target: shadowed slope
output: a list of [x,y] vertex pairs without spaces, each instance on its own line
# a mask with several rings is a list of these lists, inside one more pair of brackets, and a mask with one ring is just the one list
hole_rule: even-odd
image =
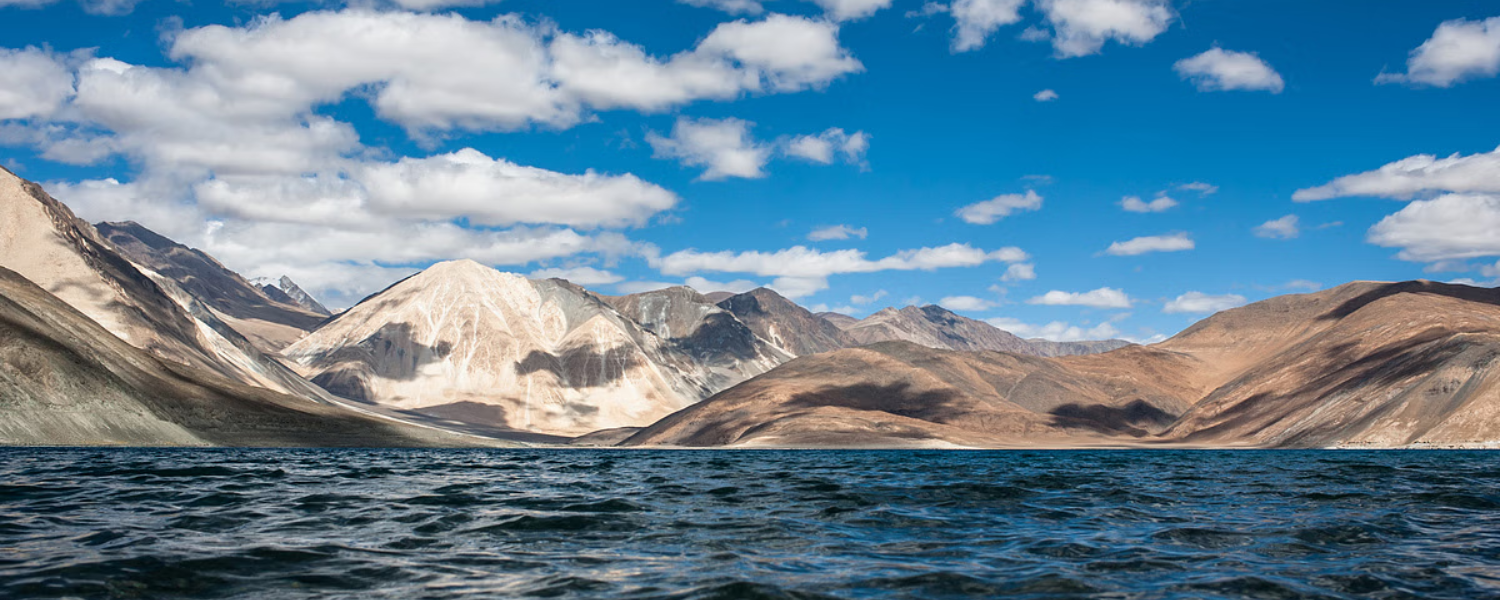
[[159,360],[115,337],[88,317],[12,271],[0,267],[0,409],[0,445],[96,445],[381,446],[473,445],[480,440],[378,419],[342,409],[239,384],[194,368]]
[[96,224],[97,230],[131,261],[170,279],[181,288],[214,310],[237,330],[248,337],[264,351],[277,351],[316,327],[325,317],[302,308],[283,293],[287,301],[272,299],[266,293],[203,252],[177,243],[133,222]]

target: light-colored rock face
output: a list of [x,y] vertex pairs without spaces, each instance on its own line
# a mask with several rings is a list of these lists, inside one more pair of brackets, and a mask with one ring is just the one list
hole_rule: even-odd
[[691,360],[590,294],[561,281],[533,281],[468,261],[452,261],[434,266],[357,305],[285,351],[306,375],[338,395],[399,408],[441,412],[454,405],[492,406],[496,426],[541,433],[575,435],[602,429],[644,425],[694,402],[708,391]]

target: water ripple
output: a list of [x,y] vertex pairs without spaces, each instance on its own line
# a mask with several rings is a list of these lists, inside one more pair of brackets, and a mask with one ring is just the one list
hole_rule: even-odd
[[1500,455],[1480,452],[1064,452],[459,450],[128,450],[0,449],[0,598],[448,599],[489,598],[749,599],[762,598],[1500,598]]

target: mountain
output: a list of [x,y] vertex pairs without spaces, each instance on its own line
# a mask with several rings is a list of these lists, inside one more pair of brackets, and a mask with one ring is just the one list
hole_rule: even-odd
[[[844,447],[935,447],[1076,446],[1144,439],[1170,425],[1189,406],[1164,390],[1102,374],[1083,378],[1051,359],[1010,353],[949,351],[898,341],[802,357],[675,414],[628,438],[626,445]],[[1155,355],[1155,350],[1134,346],[1119,352]]]
[[325,317],[332,316],[331,312],[312,296],[306,292],[286,275],[274,281],[268,278],[257,278],[250,280],[251,284],[257,287],[268,297],[278,302],[296,305],[306,311]]
[[688,287],[674,287],[645,293],[601,298],[623,315],[639,324],[693,359],[705,370],[709,391],[716,392],[765,372],[794,357],[758,336],[732,313],[718,306],[707,297]]
[[265,446],[469,446],[482,440],[381,419],[340,408],[232,382],[215,374],[150,355],[115,336],[86,315],[11,270],[0,267],[0,409],[0,445]]
[[1358,282],[1316,294],[1284,297],[1221,313],[1201,322],[1160,345],[1165,349],[1195,355],[1211,366],[1202,376],[1212,388],[1166,435],[1195,444],[1312,447],[1496,446],[1500,439],[1500,290],[1420,281],[1397,283]]
[[921,307],[887,308],[857,322],[841,325],[842,330],[857,346],[887,341],[906,341],[933,348],[963,351],[1000,351],[1041,356],[1062,356],[1102,352],[1126,346],[1129,342],[1114,340],[1095,342],[1051,342],[1043,340],[1026,340],[981,321],[963,317],[936,305]]
[[1400,283],[1358,282],[1314,294],[1283,296],[1213,315],[1159,345],[1128,347],[1102,354],[1041,358],[994,352],[953,352],[894,342],[797,359],[687,409],[633,435],[626,443],[640,445],[955,445],[974,446],[1134,444],[1277,447],[1500,447],[1500,291],[1420,281]]
[[264,352],[228,323],[219,313],[164,275],[134,264],[112,243],[37,185],[0,168],[0,264],[34,283],[81,312],[124,341],[161,358],[220,375],[237,382],[325,402],[335,401],[328,394]]
[[844,330],[860,321],[860,319],[840,313],[832,312],[822,312],[814,314],[819,318],[823,319],[833,324],[840,329]]
[[793,356],[801,356],[836,350],[850,346],[852,341],[836,326],[767,288],[760,288],[747,292],[720,300],[717,305],[732,314],[751,329],[757,335]]
[[308,377],[335,394],[360,401],[505,429],[560,435],[578,435],[602,429],[644,425],[709,395],[711,377],[690,356],[641,326],[589,292],[562,280],[530,280],[466,260],[439,263],[362,301],[284,351]]
[[307,310],[294,301],[273,298],[205,253],[170,240],[134,222],[95,224],[96,230],[130,261],[169,279],[182,289],[213,309],[218,316],[265,351],[274,352],[295,341],[317,326],[326,316]]

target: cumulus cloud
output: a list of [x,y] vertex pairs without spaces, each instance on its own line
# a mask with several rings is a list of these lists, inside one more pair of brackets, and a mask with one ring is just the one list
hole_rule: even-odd
[[1269,239],[1291,239],[1300,236],[1299,216],[1294,215],[1287,215],[1280,218],[1268,221],[1255,227],[1253,231],[1256,236]]
[[686,165],[706,168],[699,179],[708,181],[721,180],[731,177],[758,178],[766,176],[763,170],[771,155],[772,148],[756,141],[749,131],[751,123],[738,119],[691,119],[683,117],[678,119],[669,138],[652,132],[648,133],[647,140],[652,147],[656,158],[676,159]]
[[1031,298],[1027,303],[1037,305],[1072,306],[1085,306],[1095,308],[1120,309],[1129,308],[1133,305],[1129,296],[1119,289],[1105,287],[1086,292],[1069,292],[1054,290],[1043,295]]
[[1044,325],[1033,325],[1014,318],[1001,317],[986,319],[987,323],[997,328],[1027,339],[1042,339],[1061,342],[1086,341],[1112,339],[1119,337],[1120,331],[1111,323],[1102,323],[1095,326],[1086,328],[1059,321],[1054,321]]
[[1001,282],[1011,282],[1032,280],[1036,279],[1035,264],[1027,263],[1015,263],[1008,266],[1006,271],[1001,278]]
[[1500,71],[1500,17],[1494,17],[1479,21],[1460,19],[1443,22],[1437,28],[1432,37],[1410,53],[1406,73],[1382,74],[1376,78],[1376,83],[1399,83],[1445,87],[1469,80],[1496,76]]
[[624,281],[624,277],[606,270],[597,269],[592,267],[571,267],[567,268],[546,268],[533,271],[527,276],[534,279],[546,279],[553,278],[562,279],[581,286],[605,285],[618,283]]
[[685,165],[704,167],[700,180],[711,181],[731,178],[760,178],[766,175],[764,169],[779,146],[781,154],[802,158],[823,164],[832,164],[836,154],[851,163],[861,162],[869,144],[869,136],[863,132],[849,134],[836,127],[815,135],[796,136],[781,144],[761,141],[755,138],[751,131],[753,123],[739,119],[692,119],[679,116],[669,137],[648,131],[647,141],[652,147],[656,158],[675,159]]
[[1132,256],[1155,252],[1172,252],[1190,250],[1195,249],[1195,242],[1185,233],[1177,233],[1168,235],[1139,237],[1123,242],[1114,242],[1104,253],[1116,256]]
[[1465,259],[1500,255],[1500,204],[1500,194],[1449,194],[1430,200],[1414,201],[1398,212],[1384,218],[1369,230],[1367,238],[1370,243],[1385,247],[1401,248],[1398,257],[1405,260],[1424,262]]
[[1166,0],[1037,0],[1037,6],[1053,29],[1051,38],[1056,56],[1060,58],[1078,57],[1099,53],[1106,42],[1111,40],[1128,45],[1142,45],[1151,41],[1166,30],[1177,17]]
[[1163,212],[1175,207],[1180,203],[1165,195],[1159,195],[1158,197],[1148,202],[1143,200],[1137,196],[1127,196],[1123,198],[1120,204],[1125,211],[1140,213],[1152,213]]
[[643,225],[652,215],[671,208],[678,198],[673,193],[631,175],[609,176],[590,171],[580,175],[569,175],[493,159],[471,148],[427,158],[403,158],[396,162],[369,164],[359,170],[359,178],[368,191],[370,205],[382,214],[427,219],[443,219],[461,215],[478,225],[500,226],[522,223],[551,223],[583,227]]
[[887,296],[888,292],[883,289],[868,295],[854,295],[850,297],[850,302],[851,304],[863,306],[873,303]]
[[846,162],[853,164],[861,163],[869,147],[870,136],[861,130],[852,134],[846,133],[842,128],[831,128],[819,134],[796,136],[789,140],[783,147],[783,152],[787,155],[801,158],[821,164],[832,164],[836,158],[841,157]]
[[1281,92],[1284,88],[1283,78],[1267,63],[1255,54],[1246,52],[1228,51],[1216,47],[1198,55],[1178,61],[1173,67],[1183,79],[1192,81],[1200,91],[1226,91],[1239,90]]
[[956,243],[945,246],[904,250],[880,259],[872,260],[862,251],[851,249],[826,252],[801,246],[770,252],[751,251],[741,252],[726,251],[707,253],[694,250],[683,250],[664,256],[648,258],[649,265],[666,275],[685,275],[703,272],[745,273],[775,278],[770,287],[789,297],[805,296],[827,288],[827,279],[830,275],[886,271],[933,270],[945,268],[972,267],[991,262],[1022,262],[1030,257],[1018,248],[1010,247],[988,251]]
[[1033,99],[1038,102],[1050,102],[1058,99],[1059,97],[1058,93],[1051,89],[1045,89],[1034,94]]
[[998,196],[993,199],[962,207],[954,213],[967,223],[985,225],[992,224],[1016,212],[1040,210],[1044,198],[1031,189],[1024,194],[1009,194]]
[[1235,294],[1217,295],[1211,295],[1195,291],[1190,291],[1166,303],[1163,309],[1163,313],[1176,314],[1203,314],[1214,313],[1242,306],[1247,303],[1247,299],[1243,296]]
[[845,240],[852,238],[866,239],[868,234],[867,228],[855,228],[851,226],[841,224],[815,229],[807,236],[810,241]]
[[945,11],[951,14],[955,22],[951,47],[954,52],[964,52],[978,49],[984,46],[989,36],[1003,26],[1015,23],[1021,19],[1019,11],[1025,0],[954,0],[950,5],[929,4],[932,12]]
[[1476,193],[1500,193],[1500,148],[1492,152],[1465,156],[1456,153],[1446,158],[1425,154],[1412,156],[1383,166],[1375,170],[1341,177],[1325,185],[1299,190],[1292,195],[1295,201],[1303,202],[1345,197],[1364,196],[1408,199],[1437,192]]
[[66,57],[32,47],[19,50],[0,48],[0,120],[15,119],[25,119],[50,116],[74,94],[74,75],[66,63]]
[[983,311],[998,306],[996,302],[972,296],[951,296],[940,299],[937,304],[950,310],[959,311]]

